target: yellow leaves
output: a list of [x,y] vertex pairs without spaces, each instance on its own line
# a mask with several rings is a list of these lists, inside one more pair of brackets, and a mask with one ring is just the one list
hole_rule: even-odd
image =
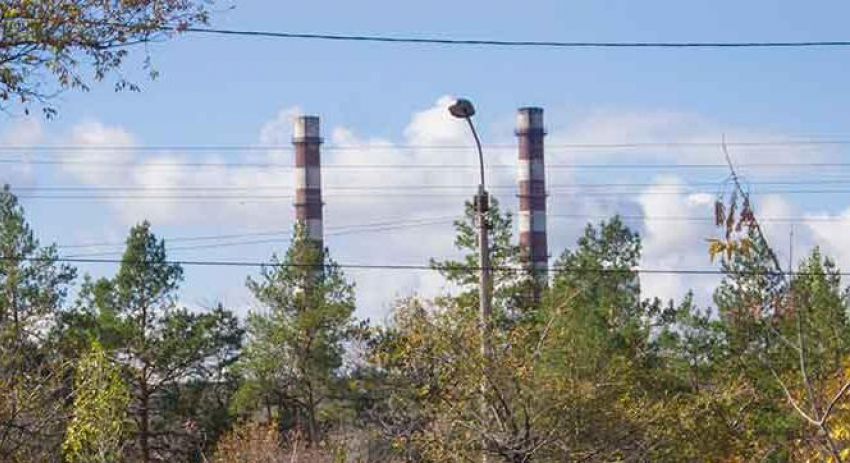
[[723,256],[725,259],[730,260],[736,255],[748,256],[752,249],[752,241],[748,238],[742,238],[737,240],[733,239],[723,240],[715,238],[709,238],[706,240],[709,244],[709,257],[713,263],[718,255]]
[[714,238],[710,238],[706,240],[709,244],[709,255],[712,262],[714,262],[716,256],[725,252],[726,248],[726,244],[724,241]]
[[119,369],[112,362],[98,343],[94,341],[90,350],[80,361],[75,372],[74,389],[73,416],[68,426],[62,448],[65,459],[68,463],[98,461],[117,457],[120,452],[126,411],[129,400],[128,392],[120,377]]

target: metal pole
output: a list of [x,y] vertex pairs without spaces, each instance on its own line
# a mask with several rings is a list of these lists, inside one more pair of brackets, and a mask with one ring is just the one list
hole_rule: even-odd
[[[475,201],[477,210],[480,278],[479,283],[479,320],[481,327],[481,354],[482,360],[481,397],[481,417],[484,421],[481,425],[486,425],[488,410],[486,396],[487,388],[487,373],[490,368],[491,350],[491,344],[490,340],[491,332],[490,322],[491,318],[491,300],[489,244],[487,212],[489,208],[489,197],[483,185],[480,185],[478,194]],[[482,443],[482,462],[487,463],[486,439]]]
[[487,213],[489,209],[489,197],[487,192],[481,187],[477,196],[476,201],[478,210],[479,254],[480,278],[479,290],[480,306],[480,321],[482,329],[482,354],[485,359],[489,359],[490,353],[490,335],[491,303],[491,271],[490,266],[488,224]]
[[[491,298],[492,292],[489,247],[489,227],[487,215],[489,210],[489,197],[486,189],[483,151],[478,135],[471,118],[475,113],[474,107],[470,101],[465,99],[459,99],[448,108],[452,116],[465,119],[474,137],[479,158],[480,180],[478,191],[473,199],[478,225],[479,271],[479,318],[481,339],[480,344],[482,359],[482,374],[480,386],[480,410],[482,422],[482,426],[487,424],[488,408],[486,399],[487,387],[487,375],[491,365]],[[486,438],[482,435],[482,449],[481,462],[488,463]]]
[[[480,412],[483,426],[485,426],[488,414],[488,409],[486,397],[487,388],[487,374],[490,367],[491,350],[490,341],[490,321],[491,317],[489,239],[488,233],[487,214],[489,207],[489,197],[482,183],[475,199],[475,205],[477,210],[480,278],[479,283],[479,319],[481,334],[481,341],[480,345],[482,362],[481,395]],[[482,439],[482,463],[488,463],[486,445],[486,439]]]
[[[479,156],[480,182],[477,194],[474,201],[478,225],[479,269],[479,319],[481,334],[480,348],[483,363],[481,383],[481,407],[480,411],[482,419],[486,420],[488,410],[486,398],[487,386],[487,371],[490,367],[491,351],[491,297],[492,293],[491,282],[491,270],[489,250],[489,229],[487,216],[489,209],[489,197],[485,185],[484,162],[482,147],[478,135],[471,118],[467,117],[466,119],[474,137]],[[487,463],[486,440],[482,444],[482,462]]]

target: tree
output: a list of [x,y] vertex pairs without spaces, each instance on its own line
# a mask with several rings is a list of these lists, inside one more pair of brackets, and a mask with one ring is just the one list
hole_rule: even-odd
[[[676,311],[688,310],[641,299],[636,268],[640,255],[640,239],[616,218],[597,227],[588,226],[576,249],[566,251],[556,265],[556,279],[539,305],[512,309],[509,301],[522,300],[524,286],[505,276],[500,307],[506,313],[522,314],[491,330],[492,353],[485,359],[478,348],[480,330],[472,291],[425,301],[416,298],[400,301],[388,326],[380,331],[373,342],[372,357],[381,380],[372,412],[378,426],[408,461],[471,461],[484,452],[499,461],[516,462],[545,461],[609,461],[627,458],[660,461],[677,461],[674,453],[680,438],[698,435],[668,432],[684,407],[681,400],[667,398],[674,382],[664,370],[656,330],[662,329]],[[475,283],[462,263],[435,263],[450,278],[470,278],[466,283],[471,289]],[[510,245],[509,227],[497,227],[491,233],[504,234],[493,242]],[[470,227],[460,225],[458,243],[469,245]],[[699,451],[688,454],[698,459]]]
[[247,284],[260,306],[259,310],[252,312],[248,319],[249,340],[246,346],[240,369],[245,378],[237,406],[248,409],[265,408],[268,414],[279,413],[283,426],[287,426],[286,420],[293,421],[296,428],[305,432],[311,445],[320,440],[321,413],[337,396],[341,386],[339,373],[343,363],[344,345],[358,329],[353,318],[355,306],[353,285],[347,282],[341,270],[308,235],[305,228],[299,225],[294,230],[292,243],[282,260],[273,255],[271,264],[264,267],[259,280],[249,279]]
[[[44,109],[46,115],[52,116],[56,109],[48,104],[60,89],[72,88],[89,89],[84,73],[90,69],[94,80],[99,81],[113,74],[117,75],[115,90],[127,89],[138,90],[138,86],[121,75],[120,71],[132,45],[148,43],[168,38],[174,32],[195,24],[207,22],[209,1],[199,0],[137,0],[131,1],[97,0],[4,0],[0,13],[0,109],[7,109],[10,102],[17,101],[28,111],[33,103],[47,104]],[[157,75],[145,60],[152,78]]]
[[[630,361],[645,365],[655,360],[655,347],[652,343],[651,331],[663,310],[658,300],[648,301],[641,298],[640,280],[637,271],[641,254],[641,241],[639,235],[624,225],[617,215],[611,220],[601,222],[597,228],[589,224],[579,239],[575,250],[565,250],[555,264],[555,275],[550,296],[556,301],[566,299],[571,314],[563,323],[574,323],[577,330],[573,335],[584,337],[594,356],[602,363],[608,362],[611,355],[625,355]],[[583,364],[591,372],[601,365],[594,362]]]
[[732,359],[753,392],[744,406],[757,428],[753,434],[761,448],[762,458],[807,459],[811,457],[840,463],[850,456],[847,426],[842,417],[850,382],[845,366],[848,340],[847,291],[841,287],[840,274],[833,262],[816,249],[801,265],[797,274],[784,270],[768,241],[751,206],[748,194],[741,185],[727,154],[731,172],[732,191],[718,200],[716,207],[716,223],[724,231],[721,238],[710,240],[709,253],[722,256],[727,274],[715,297],[723,312],[730,315],[724,321],[729,334]]
[[546,307],[561,309],[558,317],[549,309],[546,314],[554,320],[550,329],[553,340],[543,359],[551,375],[580,392],[570,410],[565,425],[569,430],[559,442],[560,451],[572,458],[588,454],[590,460],[609,461],[631,454],[634,459],[665,460],[663,453],[671,447],[673,439],[659,431],[666,423],[670,405],[664,399],[670,386],[668,374],[661,369],[661,354],[657,335],[670,321],[674,306],[663,307],[658,300],[642,300],[638,269],[642,245],[639,235],[628,228],[616,216],[595,226],[589,224],[579,238],[574,249],[566,249],[556,262],[554,279]]
[[[84,316],[70,317],[71,320],[90,320],[91,332],[124,366],[131,391],[130,411],[135,424],[132,433],[136,446],[127,450],[144,463],[173,459],[197,451],[201,436],[193,415],[176,414],[168,399],[194,384],[208,384],[218,380],[221,369],[234,362],[242,340],[242,331],[234,314],[220,306],[205,313],[192,312],[177,305],[177,292],[183,274],[181,265],[167,260],[165,243],[153,234],[148,223],[144,222],[131,229],[118,273],[114,278],[86,282],[82,288],[78,309]],[[68,332],[78,332],[72,327],[68,327]]]
[[69,369],[64,363],[44,362],[22,369],[15,363],[9,368],[5,365],[0,366],[0,461],[12,463],[26,463],[36,461],[51,461],[60,453],[62,436],[64,432],[69,396],[64,379]]
[[[487,213],[487,219],[490,248],[490,263],[493,270],[491,274],[493,290],[493,314],[497,321],[505,322],[507,319],[519,317],[533,305],[529,295],[530,286],[533,282],[529,275],[521,271],[520,248],[513,243],[512,226],[512,214],[502,213],[497,200],[493,197]],[[431,258],[431,267],[439,271],[447,281],[461,288],[463,292],[456,297],[465,305],[478,306],[478,269],[479,263],[477,213],[472,202],[465,202],[464,218],[454,222],[456,234],[454,242],[456,249],[467,253],[458,261],[441,261]]]
[[[840,420],[832,412],[843,403],[850,383],[847,367],[850,356],[850,324],[847,319],[850,306],[847,289],[842,287],[840,271],[832,260],[822,255],[820,249],[816,248],[801,264],[791,280],[789,299],[781,329],[785,337],[796,340],[798,351],[783,349],[787,362],[798,367],[798,373],[791,368],[782,368],[783,374],[776,375],[790,405],[795,408],[806,423],[806,431],[802,434],[800,443],[805,448],[820,448],[820,458],[830,457],[835,461],[845,461],[850,455],[850,438],[847,434],[847,419]],[[837,433],[833,428],[834,423],[843,421],[844,432]]]
[[41,247],[25,218],[23,209],[6,185],[0,193],[0,255],[0,277],[2,284],[0,298],[0,332],[5,348],[19,349],[29,343],[38,343],[41,330],[49,327],[53,317],[67,294],[68,287],[75,277],[76,271],[69,266],[57,262],[57,251],[55,246]]
[[88,353],[81,358],[76,368],[74,380],[74,396],[71,417],[63,444],[63,454],[67,463],[110,463],[119,459],[125,440],[126,419],[129,394],[121,376],[120,368],[106,354],[99,343],[94,341]]
[[575,402],[577,392],[545,368],[544,352],[554,347],[546,328],[526,319],[492,330],[492,350],[486,359],[478,347],[480,326],[475,311],[456,305],[445,305],[450,298],[441,298],[433,302],[411,299],[402,301],[397,305],[389,326],[381,330],[372,349],[372,360],[383,375],[370,413],[383,434],[407,462],[473,461],[483,453],[507,462],[549,461],[544,456],[555,452],[556,442],[566,434],[567,409]]
[[75,276],[75,269],[59,263],[55,246],[41,247],[25,217],[24,210],[6,185],[0,192],[0,461],[35,461],[56,450],[60,442],[55,437],[64,424],[64,394],[63,379],[67,366],[52,356],[43,336],[54,322],[56,313],[61,308],[69,287]]

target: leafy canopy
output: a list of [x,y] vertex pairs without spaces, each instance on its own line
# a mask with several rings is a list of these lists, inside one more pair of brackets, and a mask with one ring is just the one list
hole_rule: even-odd
[[[115,89],[139,90],[138,86],[123,76],[120,71],[132,45],[162,40],[188,25],[207,22],[209,1],[205,0],[4,0],[0,8],[0,109],[7,109],[11,103],[20,103],[27,113],[32,104],[44,104],[43,109],[48,118],[57,112],[49,103],[59,91],[70,88],[90,89],[86,75],[90,72],[94,80],[99,81],[113,74],[117,76]],[[156,76],[147,58],[145,64],[152,78]]]

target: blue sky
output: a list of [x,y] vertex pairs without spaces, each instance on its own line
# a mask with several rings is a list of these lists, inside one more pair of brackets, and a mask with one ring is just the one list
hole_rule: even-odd
[[[124,144],[138,147],[164,145],[251,145],[288,140],[288,116],[300,110],[321,116],[328,143],[363,146],[351,154],[328,154],[328,162],[454,162],[472,153],[433,154],[369,148],[377,142],[391,145],[468,143],[463,127],[444,117],[445,96],[465,95],[477,102],[478,122],[486,143],[511,143],[514,110],[521,105],[544,106],[551,142],[717,141],[723,132],[732,139],[850,138],[846,125],[850,94],[846,89],[850,49],[767,50],[530,50],[344,43],[189,35],[150,48],[160,79],[143,83],[143,94],[113,93],[108,83],[95,85],[90,93],[68,92],[62,96],[57,120],[0,118],[0,142],[7,145]],[[214,14],[211,25],[222,28],[310,32],[530,40],[623,41],[749,41],[846,40],[850,3],[835,1],[811,3],[783,1],[570,1],[288,2],[253,0],[234,3],[235,9]],[[70,243],[122,240],[128,225],[149,216],[162,236],[192,236],[290,228],[292,209],[289,199],[239,208],[213,202],[175,203],[23,200],[42,239]],[[687,189],[690,183],[718,181],[723,174],[571,171],[550,174],[550,184],[639,181],[659,184],[608,204],[583,194],[549,196],[553,215],[585,211],[594,217],[619,212],[649,216],[678,211],[692,215],[710,214],[705,198],[652,196],[651,189]],[[171,173],[156,169],[117,173],[32,165],[8,169],[5,179],[14,185],[109,186],[130,182],[135,186],[291,184],[289,172],[257,172]],[[332,237],[328,241],[339,262],[416,263],[452,253],[449,224],[390,232]],[[415,217],[445,216],[459,212],[461,196],[404,203],[400,198],[328,199],[326,228]],[[647,241],[649,266],[708,267],[703,242],[712,229],[692,224],[635,222]],[[243,309],[251,304],[242,286],[249,269],[187,269],[183,300],[192,305],[208,305],[220,300]],[[361,314],[380,319],[396,296],[441,288],[433,276],[354,274],[361,291]],[[550,148],[549,163],[720,162],[718,150],[691,152],[661,149],[636,152],[574,153]],[[847,195],[776,195],[762,198],[764,214],[816,217],[839,216],[850,206]],[[128,155],[133,162],[156,160],[240,162],[260,158],[287,162],[286,153],[167,153],[142,151],[98,154],[92,162]],[[850,241],[836,232],[841,223],[798,223],[799,252],[820,243],[850,267]],[[735,151],[740,162],[842,160],[847,148]],[[263,260],[285,242],[174,254],[186,259]],[[358,178],[326,177],[326,186],[374,182],[388,184],[466,182],[461,172],[445,177],[388,178],[379,174]],[[694,286],[707,304],[708,279],[676,278],[648,284],[650,293],[673,297]],[[551,219],[549,226],[554,255],[574,240],[584,221]],[[760,181],[841,178],[842,172],[787,171],[780,173],[749,172]],[[787,247],[788,226],[775,225],[770,232]],[[511,150],[491,154],[493,162],[512,162]],[[494,182],[512,183],[512,171],[493,173]],[[129,62],[128,76],[145,79],[136,62]],[[503,190],[503,203],[513,209],[513,191]],[[111,270],[102,266],[85,268],[99,275]]]

